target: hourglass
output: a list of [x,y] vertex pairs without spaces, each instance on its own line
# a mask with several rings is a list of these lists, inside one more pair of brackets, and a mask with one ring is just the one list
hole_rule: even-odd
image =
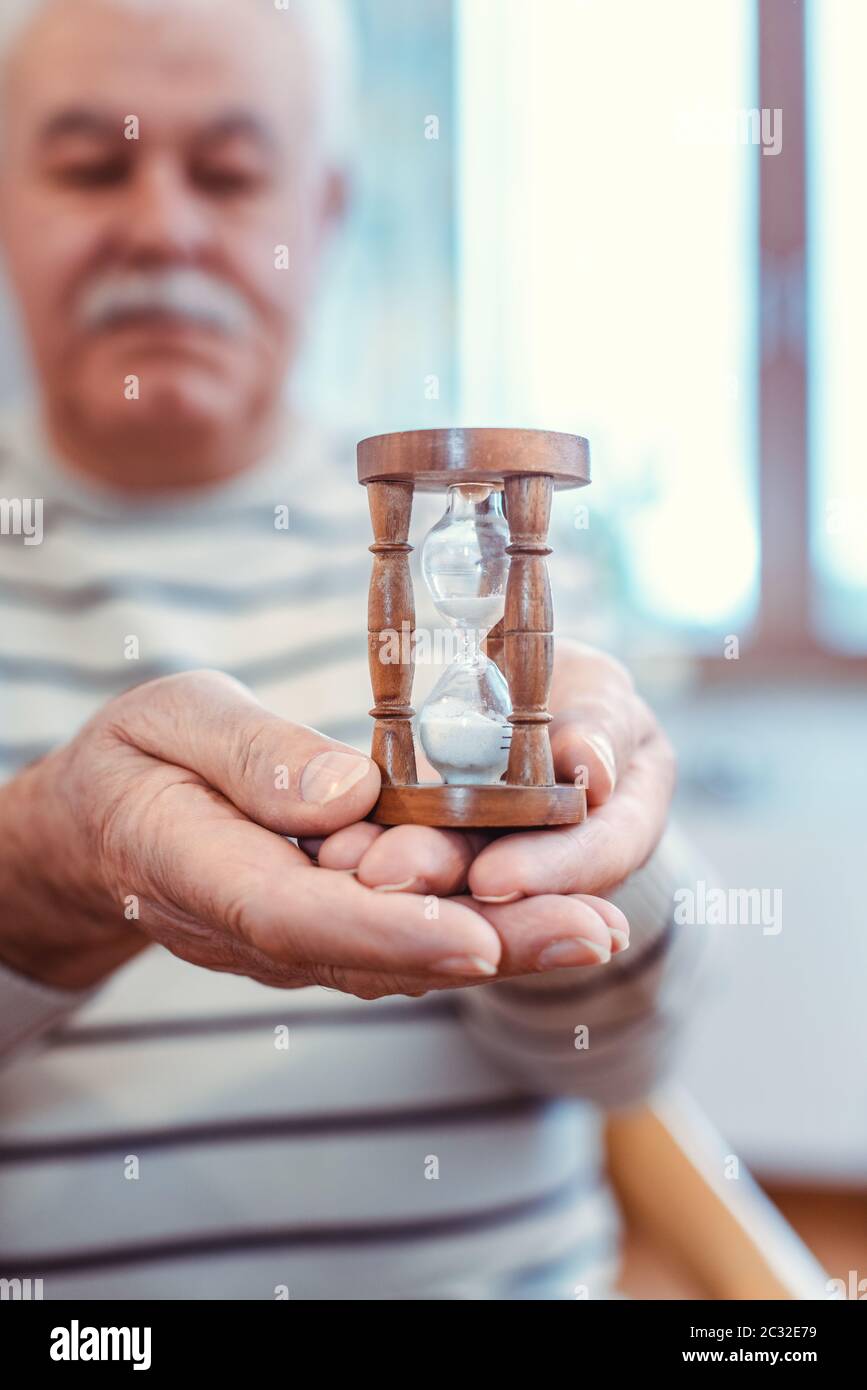
[[[445,429],[382,435],[361,441],[358,447],[358,481],[366,486],[375,538],[368,610],[368,655],[374,696],[372,757],[380,769],[383,788],[370,818],[385,826],[405,823],[496,829],[579,823],[587,812],[584,785],[555,783],[547,706],[553,663],[553,616],[546,560],[553,489],[580,487],[589,482],[589,447],[581,437],[541,431],[498,429]],[[417,782],[412,701],[415,619],[408,541],[414,490],[447,493],[446,512],[425,538],[421,556],[424,579],[453,639],[453,658],[425,702],[418,719],[419,742],[442,783]]]

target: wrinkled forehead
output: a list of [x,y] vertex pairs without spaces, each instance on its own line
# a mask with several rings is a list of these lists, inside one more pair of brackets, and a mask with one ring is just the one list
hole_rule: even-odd
[[129,115],[138,116],[144,138],[182,133],[213,121],[226,109],[247,111],[257,118],[275,140],[315,129],[320,112],[321,76],[317,71],[317,50],[301,14],[278,8],[265,0],[84,0],[45,0],[35,3],[7,40],[0,70],[0,117],[5,132],[34,137],[63,111],[96,110],[121,122]]

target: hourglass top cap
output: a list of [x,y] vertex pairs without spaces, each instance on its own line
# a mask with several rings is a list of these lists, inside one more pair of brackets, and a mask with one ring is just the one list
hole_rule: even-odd
[[378,435],[361,440],[357,446],[358,480],[363,484],[378,481],[399,481],[412,483],[417,491],[441,492],[456,483],[479,481],[502,482],[511,475],[543,474],[551,477],[556,489],[578,488],[590,482],[590,453],[588,441],[580,436],[541,430],[501,428],[452,428],[408,431]]

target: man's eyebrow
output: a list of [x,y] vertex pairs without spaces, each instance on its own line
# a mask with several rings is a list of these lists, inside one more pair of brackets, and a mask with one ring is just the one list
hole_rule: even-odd
[[205,125],[198,134],[197,143],[206,143],[238,137],[248,138],[266,150],[271,151],[277,146],[272,132],[264,122],[254,113],[245,111],[231,111],[219,116]]
[[120,138],[123,133],[123,121],[92,109],[84,108],[69,108],[55,113],[45,122],[40,131],[40,139],[44,144],[65,136],[83,135],[105,139]]
[[[54,113],[46,120],[39,133],[40,142],[45,144],[70,136],[83,136],[105,140],[121,139],[124,129],[124,118],[86,107],[71,107]],[[249,139],[267,152],[271,152],[278,147],[273,132],[255,113],[240,110],[228,112],[209,121],[200,128],[195,137],[197,144],[208,144],[239,137]]]

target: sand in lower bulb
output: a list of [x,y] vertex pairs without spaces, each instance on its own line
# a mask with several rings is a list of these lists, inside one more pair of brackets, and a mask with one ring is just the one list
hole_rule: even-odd
[[426,756],[441,775],[446,784],[473,785],[498,783],[507,767],[511,727],[503,717],[467,708],[464,702],[445,696],[432,707],[420,723],[420,737]]

